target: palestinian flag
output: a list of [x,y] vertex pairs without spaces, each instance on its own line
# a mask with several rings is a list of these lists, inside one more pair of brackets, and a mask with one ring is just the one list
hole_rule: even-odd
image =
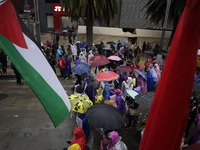
[[67,95],[65,91],[51,67],[41,51],[36,44],[36,43],[30,32],[21,19],[16,13],[14,8],[10,1],[10,0],[0,2],[0,46],[6,54],[22,76],[25,79],[42,104],[50,117],[55,127],[62,123],[68,114],[71,106]]

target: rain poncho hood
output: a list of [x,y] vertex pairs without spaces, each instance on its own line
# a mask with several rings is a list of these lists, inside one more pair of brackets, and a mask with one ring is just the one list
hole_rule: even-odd
[[76,143],[78,143],[81,148],[81,150],[85,150],[86,148],[86,137],[84,132],[81,128],[80,126],[76,128],[75,128],[73,132],[74,136],[74,138],[72,140],[72,145]]
[[154,82],[153,78],[150,72],[150,69],[145,70],[147,71],[147,76],[146,74],[147,80],[147,87],[149,92],[155,89]]
[[121,137],[119,135],[116,131],[113,131],[109,133],[110,138],[112,139],[112,143],[109,145],[108,150],[127,150],[127,148],[125,144],[121,141]]

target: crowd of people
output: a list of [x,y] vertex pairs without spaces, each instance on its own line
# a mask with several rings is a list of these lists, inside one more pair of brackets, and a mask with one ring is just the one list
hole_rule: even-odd
[[[94,44],[89,51],[85,42],[78,41],[74,43],[69,44],[67,50],[64,49],[63,46],[58,46],[57,50],[50,50],[48,47],[54,48],[49,45],[44,51],[47,58],[53,69],[57,65],[60,69],[60,74],[65,80],[70,76],[75,77],[75,83],[72,89],[75,93],[79,93],[85,95],[92,101],[94,105],[102,103],[109,103],[110,100],[114,100],[114,107],[116,107],[124,118],[128,118],[128,123],[125,124],[126,128],[131,128],[132,122],[137,123],[138,115],[129,112],[129,108],[137,109],[138,105],[131,96],[128,95],[126,91],[128,89],[137,91],[139,94],[151,91],[155,91],[156,86],[160,79],[162,70],[164,66],[165,60],[167,58],[163,57],[159,63],[156,59],[156,55],[148,56],[147,61],[141,65],[140,58],[144,51],[151,48],[149,43],[143,48],[134,44],[130,46],[123,46],[119,40],[116,45],[113,40],[110,44],[110,49],[106,50],[103,41],[97,48]],[[110,60],[110,63],[103,66],[99,66],[91,70],[86,73],[82,74],[72,74],[71,70],[72,66],[75,66],[79,64],[84,63],[91,65],[93,61],[89,60],[95,55],[103,55],[107,57],[114,55],[119,57],[122,59],[119,61],[114,61]],[[124,150],[128,149],[122,141],[117,131],[111,131],[108,133],[103,132],[103,138],[101,144],[101,149],[109,149],[116,150],[120,148]],[[89,129],[89,125],[85,114],[76,113],[75,117],[82,120],[82,128],[77,127],[73,132],[79,131],[82,136],[78,136],[84,144],[81,144],[72,140],[72,146],[78,143],[81,149],[85,149],[85,145],[88,140],[90,133]],[[97,75],[105,71],[111,71],[115,72],[119,74],[119,79],[114,81],[106,82],[99,82],[95,80]],[[117,66],[129,66],[132,70],[127,72],[116,71]],[[139,70],[142,74],[135,72],[135,69]],[[74,137],[77,141],[76,133],[74,133]],[[115,138],[113,140],[112,136],[113,134]],[[145,43],[144,42],[143,47],[144,47]],[[76,124],[78,124],[76,119]]]

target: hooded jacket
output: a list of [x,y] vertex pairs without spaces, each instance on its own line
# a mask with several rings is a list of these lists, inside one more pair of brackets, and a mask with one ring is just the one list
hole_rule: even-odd
[[76,143],[80,145],[79,146],[81,147],[81,150],[86,150],[86,137],[84,132],[81,128],[80,126],[76,128],[75,128],[73,132],[74,136],[72,140],[72,145]]

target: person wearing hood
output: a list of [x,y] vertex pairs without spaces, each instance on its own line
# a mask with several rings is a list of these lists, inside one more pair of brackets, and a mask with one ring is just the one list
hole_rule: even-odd
[[119,51],[121,45],[121,41],[119,40],[118,40],[116,49]]
[[109,91],[111,95],[117,94],[116,95],[116,99],[115,100],[117,101],[115,101],[117,105],[117,108],[123,116],[124,112],[124,109],[125,111],[124,104],[124,100],[122,96],[123,96],[123,92],[119,89],[115,89],[114,91],[111,90]]
[[74,136],[72,140],[72,145],[77,143],[77,145],[78,143],[81,149],[82,150],[86,150],[86,137],[84,132],[79,125],[78,127],[74,129],[73,134]]
[[109,90],[110,88],[110,86],[108,82],[103,83],[105,84],[104,88],[103,89],[103,95],[104,101],[107,100],[109,100],[110,96]]
[[79,58],[80,62],[85,63],[86,61],[86,59],[83,53],[84,52],[81,52]]
[[88,119],[86,118],[86,114],[76,113],[75,114],[76,122],[77,126],[80,126],[84,132],[86,137],[87,140],[90,134],[90,131]]
[[133,83],[132,81],[134,80],[130,77],[129,76],[127,80],[122,82],[122,90],[124,98],[126,99],[127,94],[126,90],[133,90],[133,86],[134,88]]
[[142,72],[143,72],[142,67],[141,69],[141,64],[137,64],[137,68],[135,69],[137,69]]
[[148,92],[147,85],[147,81],[140,75],[136,73],[135,72],[136,79],[136,83],[137,87],[140,86],[141,90],[140,88],[140,93],[144,93]]
[[124,142],[121,141],[122,137],[121,139],[121,135],[120,137],[117,131],[113,131],[109,133],[108,133],[107,137],[108,141],[108,144],[107,149],[110,150],[128,150],[127,147]]
[[68,55],[65,55],[65,72],[67,76],[66,80],[68,78],[71,73],[71,63],[69,57],[68,59]]
[[152,64],[152,59],[149,58],[144,64],[145,66],[145,72],[146,70],[147,69],[148,69],[150,64]]
[[76,56],[76,60],[74,61],[74,65],[80,64],[80,61],[78,56]]
[[158,83],[161,77],[161,72],[158,64],[156,62],[155,65],[155,69],[158,79]]
[[89,60],[94,56],[92,52],[92,51],[93,50],[89,51],[88,60],[88,65],[91,65],[92,63],[93,62]]
[[145,70],[147,71],[147,76],[146,74],[147,80],[147,84],[148,92],[153,91],[155,88],[154,81],[152,76],[150,72],[150,69]]
[[153,64],[150,64],[149,69],[155,83],[159,82],[158,81],[158,77],[154,67],[153,68]]
[[89,98],[93,103],[94,105],[95,101],[95,94],[94,87],[92,81],[90,77],[88,77],[84,80],[84,84],[83,85],[85,93],[87,94]]
[[57,51],[56,60],[59,61],[59,56],[63,54],[63,52],[61,46],[59,46]]

